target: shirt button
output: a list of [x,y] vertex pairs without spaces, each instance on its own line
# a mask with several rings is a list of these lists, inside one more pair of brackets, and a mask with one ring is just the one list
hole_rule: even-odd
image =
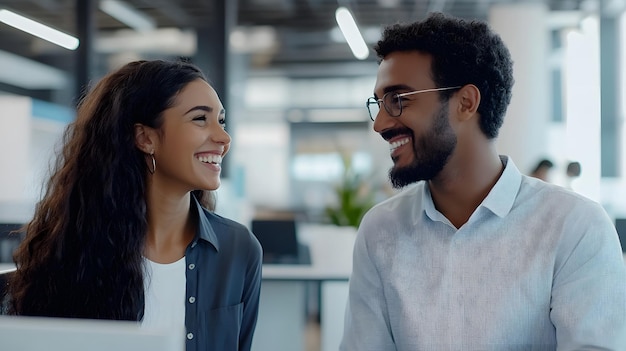
[[191,338],[192,340],[194,336],[193,333],[188,333],[187,335],[187,339],[191,340]]
[[189,270],[193,270],[195,268],[195,264],[192,263],[188,265]]
[[196,300],[194,296],[190,296],[192,297],[189,297],[188,301],[193,304],[195,301]]

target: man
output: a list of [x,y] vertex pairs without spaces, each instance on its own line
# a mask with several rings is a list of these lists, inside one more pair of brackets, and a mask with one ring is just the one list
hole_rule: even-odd
[[565,187],[569,189],[574,190],[573,185],[574,181],[581,175],[581,166],[580,162],[574,161],[572,161],[567,164],[566,171]]
[[551,170],[554,166],[553,162],[547,159],[541,159],[531,173],[530,176],[533,177],[540,179],[544,181],[549,181],[549,174]]
[[341,350],[351,351],[422,350],[564,350],[587,349],[626,350],[626,272],[617,235],[610,219],[599,205],[565,189],[522,175],[510,158],[498,155],[494,143],[510,100],[513,81],[511,56],[500,38],[483,23],[464,21],[433,13],[424,21],[406,25],[397,24],[387,28],[375,49],[381,59],[373,97],[367,102],[375,129],[388,143],[394,165],[390,172],[391,183],[398,188],[415,184],[371,209],[361,222],[354,249],[354,261]]

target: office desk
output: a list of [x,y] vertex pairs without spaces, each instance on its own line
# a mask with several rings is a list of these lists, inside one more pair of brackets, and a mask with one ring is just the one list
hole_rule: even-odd
[[348,281],[352,267],[352,252],[356,233],[354,228],[307,224],[298,226],[298,235],[300,242],[309,246],[311,257],[311,265],[264,264],[263,269],[263,277],[259,315],[252,351],[293,351],[304,350],[304,335],[306,320],[306,286],[308,282],[320,282],[321,351],[337,351],[343,332],[344,311],[348,295]]

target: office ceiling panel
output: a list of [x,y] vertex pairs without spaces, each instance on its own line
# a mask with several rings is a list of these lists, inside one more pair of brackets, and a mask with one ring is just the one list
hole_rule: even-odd
[[[272,49],[264,52],[262,64],[270,68],[274,65],[321,64],[343,64],[356,61],[345,43],[335,43],[331,41],[331,32],[336,26],[334,15],[339,3],[351,9],[358,24],[363,30],[379,34],[382,24],[409,21],[421,18],[431,11],[441,11],[469,19],[486,19],[491,5],[504,3],[543,2],[540,0],[318,0],[238,0],[236,7],[236,26],[248,29],[262,27],[271,29],[272,37],[276,42]],[[218,0],[120,0],[153,21],[157,28],[179,28],[192,31],[220,19],[217,9]],[[0,0],[0,9],[5,8],[70,34],[76,34],[75,7],[78,0]],[[39,39],[0,23],[0,49],[66,70],[71,70],[73,63],[67,59],[71,53],[64,49],[54,47]],[[94,18],[98,36],[106,36],[129,27],[98,8],[99,0],[92,0],[96,11]],[[578,10],[590,0],[543,0],[551,10]],[[373,61],[374,57],[367,59]]]

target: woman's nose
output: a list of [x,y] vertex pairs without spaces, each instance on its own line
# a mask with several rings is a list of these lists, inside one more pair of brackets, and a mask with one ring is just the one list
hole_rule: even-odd
[[221,125],[220,126],[215,128],[215,131],[212,136],[213,141],[220,144],[229,144],[231,141],[231,137]]

